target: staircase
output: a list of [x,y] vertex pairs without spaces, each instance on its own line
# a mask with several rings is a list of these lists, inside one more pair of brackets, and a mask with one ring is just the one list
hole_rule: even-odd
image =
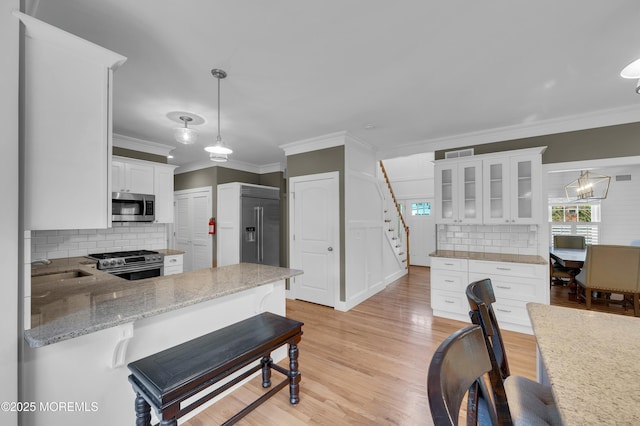
[[380,159],[379,164],[386,185],[379,185],[384,199],[383,207],[386,236],[390,242],[399,261],[405,264],[405,269],[410,273],[409,234],[409,229],[404,220],[401,209],[397,202],[383,163]]

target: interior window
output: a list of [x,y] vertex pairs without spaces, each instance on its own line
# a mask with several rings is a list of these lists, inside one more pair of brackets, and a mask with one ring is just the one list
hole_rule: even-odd
[[421,203],[412,203],[411,208],[411,212],[412,216],[430,216],[431,212],[431,207],[429,202],[423,202]]
[[549,210],[549,217],[551,237],[550,240],[553,245],[553,235],[581,235],[585,237],[586,244],[598,244],[598,239],[600,216],[600,204],[564,204],[560,203],[554,204],[550,203]]

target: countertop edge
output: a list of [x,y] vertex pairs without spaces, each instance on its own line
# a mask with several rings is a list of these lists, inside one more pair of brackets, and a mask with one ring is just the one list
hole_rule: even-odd
[[546,265],[549,261],[538,255],[527,255],[511,254],[493,253],[447,250],[437,250],[429,254],[430,257],[450,258],[485,261],[533,264]]

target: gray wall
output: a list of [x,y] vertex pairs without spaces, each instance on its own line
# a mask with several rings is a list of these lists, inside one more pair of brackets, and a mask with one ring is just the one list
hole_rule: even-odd
[[128,149],[113,146],[112,154],[118,156],[126,157],[136,159],[149,161],[166,164],[168,159],[164,156],[149,153]]
[[[543,164],[633,156],[640,155],[640,122],[620,125],[576,131],[518,139],[481,145],[456,148],[454,150],[474,147],[474,154],[481,154],[541,146],[548,146],[542,157]],[[443,159],[445,150],[435,151],[435,159]]]
[[[344,178],[345,170],[345,146],[334,147],[300,154],[292,155],[287,157],[287,166],[288,178],[335,171],[339,172],[339,206],[340,224],[339,228],[340,232],[340,301],[346,301],[345,274],[345,254],[346,256],[345,243]],[[288,240],[288,228],[287,230],[287,242]],[[287,260],[289,256],[287,249]],[[286,222],[288,225],[288,217]]]
[[[174,175],[174,191],[212,186],[213,191],[211,216],[215,217],[217,210],[217,185],[226,183],[239,182],[259,185],[272,186],[280,188],[281,199],[280,200],[281,217],[280,236],[280,262],[281,266],[285,266],[289,263],[286,256],[288,241],[286,237],[287,225],[285,213],[287,208],[286,199],[283,195],[286,194],[285,182],[282,172],[277,172],[260,174],[233,169],[217,166]],[[217,265],[217,255],[216,251],[217,243],[217,235],[214,237],[213,264]]]

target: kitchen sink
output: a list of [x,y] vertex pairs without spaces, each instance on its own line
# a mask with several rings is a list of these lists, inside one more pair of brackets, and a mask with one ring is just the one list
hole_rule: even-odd
[[37,274],[32,276],[32,284],[62,280],[66,280],[88,276],[92,276],[93,274],[82,270],[76,269],[72,269],[72,270],[52,272],[42,273]]

